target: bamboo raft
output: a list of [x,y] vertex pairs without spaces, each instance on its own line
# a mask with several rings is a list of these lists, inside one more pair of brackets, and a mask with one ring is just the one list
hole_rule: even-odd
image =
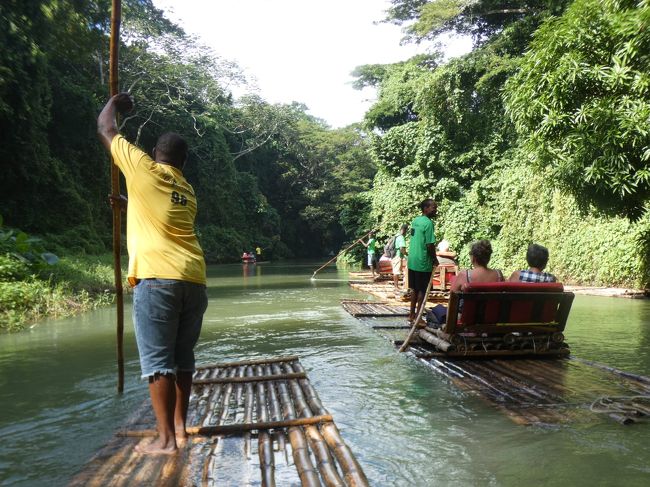
[[156,434],[152,428],[155,423],[148,401],[130,418],[125,429],[120,431],[71,481],[70,486],[126,486],[137,485],[178,486],[257,485],[266,486],[285,485],[322,486],[367,486],[368,482],[360,465],[342,438],[331,416],[323,406],[297,356],[213,364],[197,368],[188,412],[188,444],[172,456],[152,456],[139,454],[134,449],[137,444],[151,441]]
[[650,418],[650,378],[606,370],[575,358],[566,359],[492,359],[479,362],[470,360],[443,360],[426,357],[426,352],[415,346],[410,351],[422,362],[451,381],[458,388],[477,396],[506,414],[514,422],[521,425],[537,425],[594,422],[604,415],[622,424],[629,424]]
[[[573,357],[529,357],[522,350],[519,357],[490,357],[480,356],[468,358],[443,356],[428,343],[419,340],[408,347],[407,353],[448,380],[450,384],[470,395],[475,396],[503,413],[518,425],[551,425],[594,422],[605,416],[623,425],[650,420],[650,377],[633,374],[605,365]],[[402,345],[410,328],[388,318],[360,318],[361,322],[376,330],[397,348]]]
[[407,317],[410,309],[405,306],[400,306],[390,305],[385,302],[378,302],[358,300],[345,299],[341,301],[342,307],[350,314],[355,317],[389,317],[393,316],[397,317],[402,316]]

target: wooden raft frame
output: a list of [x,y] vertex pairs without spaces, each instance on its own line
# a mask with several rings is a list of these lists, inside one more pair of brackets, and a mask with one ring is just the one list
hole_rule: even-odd
[[141,442],[150,442],[156,434],[149,401],[145,402],[128,423],[71,481],[70,486],[110,486],[133,485],[205,486],[251,484],[268,486],[281,485],[326,486],[369,486],[362,468],[342,438],[331,416],[323,406],[297,356],[288,356],[211,364],[197,368],[188,413],[188,444],[172,456],[147,456],[135,452],[134,447]]
[[385,302],[379,302],[356,300],[351,300],[345,299],[340,301],[344,310],[354,317],[408,317],[409,310],[407,306],[390,305]]

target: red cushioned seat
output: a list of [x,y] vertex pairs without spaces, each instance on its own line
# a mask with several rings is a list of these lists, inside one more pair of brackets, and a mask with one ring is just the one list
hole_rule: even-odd
[[562,283],[533,283],[513,282],[508,281],[504,282],[474,283],[467,284],[463,292],[546,292],[563,292],[564,288]]
[[[475,300],[466,295],[460,319],[457,325],[461,327],[468,326],[479,323],[483,324],[510,323],[527,323],[536,322],[549,323],[554,321],[559,303],[558,299],[546,299],[540,302],[541,309],[535,309],[536,301],[523,297],[519,300],[515,297],[507,302],[495,299]],[[562,283],[532,283],[510,282],[493,282],[489,283],[468,283],[462,293],[472,294],[477,293],[506,293],[510,294],[525,293],[561,293],[564,289]]]

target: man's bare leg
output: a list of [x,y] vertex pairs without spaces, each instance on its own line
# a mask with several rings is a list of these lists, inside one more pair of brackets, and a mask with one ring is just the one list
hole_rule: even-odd
[[177,372],[176,381],[175,385],[176,389],[176,400],[174,414],[174,421],[176,440],[183,443],[187,440],[186,425],[187,415],[192,383],[192,372]]
[[149,390],[152,404],[157,424],[158,436],[153,442],[143,446],[136,446],[137,451],[144,454],[173,454],[177,452],[177,447],[174,429],[174,413],[176,398],[176,379],[174,375],[170,374],[157,374],[149,378]]

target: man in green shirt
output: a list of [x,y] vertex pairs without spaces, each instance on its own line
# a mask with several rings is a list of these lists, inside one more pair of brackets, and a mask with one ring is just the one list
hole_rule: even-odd
[[399,288],[399,277],[402,273],[405,259],[408,254],[406,249],[405,236],[409,227],[408,224],[403,224],[400,228],[400,232],[395,237],[394,245],[395,251],[395,255],[391,260],[393,271],[393,280],[396,293]]
[[359,238],[359,242],[363,244],[367,249],[367,263],[371,270],[373,281],[375,278],[375,272],[379,258],[378,253],[376,249],[377,242],[375,238],[375,234],[376,233],[372,232],[369,234],[369,238],[368,242],[363,242],[363,240]]
[[409,321],[414,321],[426,298],[425,294],[429,284],[434,266],[438,264],[436,256],[434,226],[432,220],[437,214],[437,205],[433,199],[426,199],[419,204],[423,214],[414,219],[411,223],[411,237],[407,261],[409,286],[413,291],[411,295]]

